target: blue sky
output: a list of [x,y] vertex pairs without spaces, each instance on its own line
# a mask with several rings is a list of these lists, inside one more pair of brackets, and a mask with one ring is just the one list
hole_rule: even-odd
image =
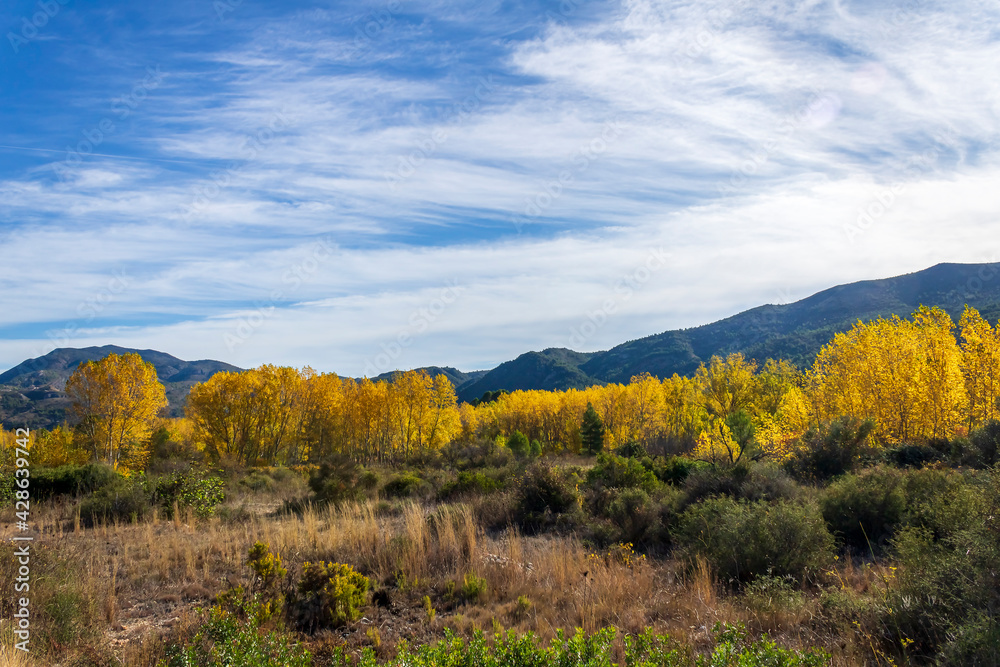
[[486,369],[528,350],[557,346],[593,351],[667,329],[700,325],[761,303],[789,303],[835,284],[920,270],[941,261],[996,262],[1000,133],[1000,7],[994,2],[698,2],[271,2],[230,0],[147,3],[15,0],[0,8],[0,257],[0,370],[58,347],[107,344],[158,349],[186,359],[215,358],[246,367],[272,362],[356,375],[431,364]]

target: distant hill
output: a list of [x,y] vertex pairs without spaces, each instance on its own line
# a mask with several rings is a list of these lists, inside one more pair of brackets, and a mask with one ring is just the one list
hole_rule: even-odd
[[677,374],[688,375],[713,356],[739,352],[760,362],[768,358],[784,358],[803,368],[811,365],[818,351],[837,333],[849,330],[857,321],[897,315],[907,317],[921,305],[940,306],[957,322],[966,304],[974,306],[993,324],[1000,318],[1000,264],[955,264],[945,263],[914,273],[886,279],[863,281],[831,288],[791,304],[761,306],[713,323],[685,330],[673,330],[624,343],[606,351],[573,357],[570,350],[531,352],[501,365],[477,381],[459,388],[459,398],[469,401],[495,389],[560,389],[612,382],[628,382],[632,376],[645,372],[662,378]]
[[[430,375],[444,374],[454,383],[460,400],[471,401],[488,391],[528,389],[561,390],[614,382],[628,382],[632,376],[645,372],[661,377],[690,374],[713,356],[739,352],[759,361],[774,357],[788,360],[803,368],[811,365],[818,351],[837,333],[848,330],[858,321],[898,315],[905,318],[921,305],[938,306],[950,313],[956,324],[966,304],[974,306],[993,324],[1000,318],[1000,263],[988,264],[941,264],[912,274],[833,287],[791,304],[760,306],[713,323],[687,329],[669,331],[630,341],[603,352],[585,353],[559,348],[528,352],[489,371],[463,372],[450,367],[424,367]],[[74,369],[83,361],[102,358],[109,353],[136,352],[155,366],[166,387],[172,414],[180,415],[184,399],[191,386],[222,370],[234,371],[238,368],[218,361],[183,361],[162,352],[106,346],[80,349],[64,348],[25,362],[0,375],[0,423],[45,427],[62,421],[68,402],[62,389]],[[393,373],[385,373],[373,379],[390,379]]]
[[6,426],[51,427],[64,421],[70,402],[64,391],[66,381],[81,363],[103,358],[110,354],[138,353],[144,360],[153,364],[160,380],[165,386],[171,416],[181,416],[183,409],[183,403],[192,385],[206,380],[219,371],[240,371],[238,367],[214,360],[184,361],[165,353],[152,350],[140,350],[108,345],[99,347],[77,348],[59,348],[43,356],[27,360],[0,375],[0,422]]
[[[456,388],[474,382],[489,372],[483,370],[479,371],[463,372],[451,367],[445,367],[431,366],[413,369],[417,371],[423,371],[433,378],[439,375],[445,375]],[[393,371],[381,374],[371,379],[377,381],[388,381],[392,379],[394,374],[400,371]]]
[[602,383],[588,375],[580,369],[593,355],[562,348],[550,348],[540,352],[529,352],[521,355],[514,360],[506,362],[472,382],[459,386],[457,392],[461,400],[470,401],[481,396],[487,391],[502,389],[509,391],[532,389],[561,390],[572,388],[583,388]]

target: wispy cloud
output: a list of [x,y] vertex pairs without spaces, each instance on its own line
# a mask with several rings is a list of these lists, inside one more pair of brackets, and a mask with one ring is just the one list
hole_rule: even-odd
[[[1000,60],[999,7],[970,0],[873,5],[851,2],[703,3],[634,1],[602,7],[553,3],[452,6],[372,3],[349,13],[240,4],[220,20],[206,3],[146,10],[166,27],[143,36],[142,22],[116,13],[122,35],[86,49],[66,41],[102,31],[111,18],[67,7],[45,42],[31,43],[43,65],[12,52],[0,85],[30,87],[1,116],[0,144],[55,153],[0,148],[0,239],[4,254],[0,366],[11,366],[76,321],[72,345],[120,343],[242,364],[295,363],[356,375],[449,280],[466,291],[396,357],[400,367],[434,363],[470,368],[491,366],[525,350],[567,344],[572,331],[654,247],[670,251],[671,260],[584,342],[592,350],[669,328],[696,325],[787,294],[799,299],[830,284],[921,269],[938,261],[981,261],[997,208],[1000,87],[991,69]],[[116,118],[116,129],[62,178],[63,153],[105,118]],[[114,271],[126,271],[131,283],[91,321],[80,324],[79,306],[102,290]],[[845,231],[880,194],[895,185],[899,195],[861,235]],[[321,239],[331,244],[330,255],[291,290],[288,275]],[[122,120],[115,111],[154,65],[165,75]],[[264,305],[269,315],[234,347],[224,337]],[[88,70],[68,54],[87,51],[102,66]]]

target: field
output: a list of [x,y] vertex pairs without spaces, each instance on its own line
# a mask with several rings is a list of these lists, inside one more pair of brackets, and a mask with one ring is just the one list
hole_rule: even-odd
[[[30,515],[39,533],[31,554],[32,626],[30,661],[11,651],[13,626],[6,620],[1,631],[10,664],[61,665],[256,664],[295,664],[289,656],[269,663],[263,656],[308,650],[315,666],[363,659],[384,662],[451,636],[474,642],[479,632],[489,646],[513,630],[517,638],[533,632],[536,664],[575,664],[546,651],[561,628],[571,638],[578,627],[601,659],[639,664],[633,638],[647,632],[668,636],[652,664],[924,664],[995,664],[998,541],[997,514],[998,472],[954,464],[944,453],[913,466],[900,451],[867,451],[854,471],[828,481],[794,466],[750,462],[729,467],[649,454],[516,458],[508,449],[481,443],[405,466],[368,468],[343,459],[321,467],[208,469],[165,460],[146,476],[125,479],[94,463],[36,473],[36,502]],[[305,564],[320,561],[348,564],[370,582],[356,607],[339,616],[324,613],[321,595],[303,588]],[[212,646],[221,626],[208,610],[219,602],[216,615],[238,620],[254,648],[240,662],[224,663]],[[269,573],[251,567],[247,555],[258,541],[281,560]],[[0,561],[4,582],[17,576],[12,543],[5,539]],[[14,534],[13,507],[3,510],[4,539]],[[168,506],[163,490],[187,485]],[[9,619],[14,608],[6,595],[2,617]],[[83,493],[59,495],[71,483]],[[594,634],[613,627],[615,638]],[[196,661],[182,663],[184,649]],[[226,500],[212,493],[220,485]]]

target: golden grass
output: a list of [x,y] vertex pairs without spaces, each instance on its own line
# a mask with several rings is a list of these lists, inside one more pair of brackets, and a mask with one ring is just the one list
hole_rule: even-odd
[[[393,608],[365,608],[370,625],[356,624],[349,629],[348,647],[371,646],[376,635],[381,655],[391,655],[392,648],[403,636],[413,641],[437,639],[445,626],[461,632],[502,627],[534,632],[547,642],[559,628],[593,631],[610,625],[634,634],[647,626],[701,649],[708,648],[714,623],[743,621],[754,631],[766,631],[795,647],[841,642],[835,635],[820,636],[808,622],[816,610],[815,599],[792,613],[780,609],[764,614],[723,589],[704,559],[688,567],[673,561],[634,559],[628,564],[592,553],[574,537],[546,535],[527,537],[512,529],[491,536],[477,525],[473,508],[465,504],[435,505],[363,502],[323,508],[307,507],[301,516],[266,516],[257,514],[229,522],[214,518],[203,522],[175,511],[175,520],[81,528],[76,507],[41,505],[35,516],[43,532],[36,544],[73,575],[63,585],[94,603],[94,617],[86,620],[93,633],[81,635],[80,646],[64,646],[51,653],[64,659],[86,649],[106,657],[106,663],[152,667],[163,654],[164,641],[190,635],[198,620],[193,611],[230,586],[247,582],[249,571],[245,564],[248,548],[258,540],[268,544],[295,576],[306,561],[324,560],[348,563],[371,578],[374,588],[389,590]],[[876,574],[844,562],[841,569],[844,585],[860,593],[875,584]],[[474,600],[463,599],[461,591],[466,575],[485,579],[485,592]],[[838,653],[837,664],[864,664],[863,651],[854,646]],[[430,597],[436,618],[429,623],[424,596]],[[518,599],[531,601],[526,608]]]

